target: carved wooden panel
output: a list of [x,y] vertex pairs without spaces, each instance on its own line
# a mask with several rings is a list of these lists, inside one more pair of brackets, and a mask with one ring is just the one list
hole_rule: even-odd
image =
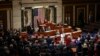
[[97,7],[97,19],[95,20],[100,21],[100,4],[98,4]]
[[88,14],[89,12],[88,16],[89,14],[88,18],[88,20],[90,15],[93,16],[93,22],[95,22],[95,4],[90,4],[89,7],[88,11],[89,10]]
[[65,24],[68,23],[66,17],[70,17],[70,25],[74,24],[72,23],[73,21],[73,6],[65,6],[64,13],[64,22]]
[[12,2],[10,1],[6,1],[8,2],[1,1],[0,4],[0,9],[5,8],[12,8]]
[[5,10],[0,10],[0,24],[2,24],[4,30],[7,29],[7,11]]
[[77,5],[75,9],[75,25],[79,25],[81,22],[79,19],[80,15],[81,12],[83,16],[82,17],[83,19],[81,20],[85,22],[82,23],[86,23],[87,21],[86,14],[87,16],[87,12],[86,8],[87,10],[86,5]]
[[62,0],[63,4],[78,4],[81,3],[79,4],[84,3],[100,3],[100,1],[98,0]]

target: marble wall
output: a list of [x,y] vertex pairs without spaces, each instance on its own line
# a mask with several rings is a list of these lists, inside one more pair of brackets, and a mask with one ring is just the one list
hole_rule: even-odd
[[[56,16],[57,20],[56,23],[58,23],[62,22],[62,4],[61,0],[51,0],[53,1],[49,0],[14,0],[13,3],[13,28],[16,29],[20,29],[22,24],[21,23],[21,11],[23,8],[30,7],[32,8],[37,6],[41,6],[45,7],[52,6],[52,5],[56,7],[57,12],[55,13],[57,13]],[[31,17],[31,16],[30,15],[30,17]]]

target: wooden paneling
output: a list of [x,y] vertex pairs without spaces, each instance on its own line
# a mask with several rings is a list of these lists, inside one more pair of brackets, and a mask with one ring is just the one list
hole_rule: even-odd
[[98,4],[97,7],[97,21],[100,21],[100,4]]
[[[99,11],[100,10],[100,1],[99,0],[62,0],[62,3],[64,6],[65,10],[64,10],[64,19],[66,16],[67,13],[72,13],[71,16],[74,19],[75,18],[75,20],[72,20],[72,22],[75,21],[75,24],[73,23],[74,26],[77,26],[79,24],[79,19],[78,19],[79,17],[78,15],[79,15],[80,11],[83,11],[83,13],[84,15],[83,15],[84,20],[83,20],[85,24],[88,24],[89,23],[89,15],[90,15],[90,13],[93,15],[93,20],[91,20],[95,22],[97,21],[100,20],[100,11]],[[73,6],[75,6],[75,14],[73,14],[74,13],[74,7]],[[74,15],[76,16],[74,17]],[[96,5],[98,5],[96,6]],[[72,6],[72,7],[71,6]],[[72,8],[73,7],[73,8]]]
[[100,1],[98,0],[62,0],[63,4],[78,4],[81,3],[79,4],[84,3],[100,3]]
[[95,4],[90,4],[89,7],[88,11],[89,9],[88,13],[90,13],[88,15],[92,14],[93,16],[93,21],[95,21]]
[[4,2],[6,1],[1,1],[0,4],[0,9],[5,8],[12,8],[12,3],[13,2],[9,1]]
[[3,28],[4,30],[7,29],[7,11],[5,10],[0,10],[0,21],[2,21]]
[[[7,10],[12,9],[12,2],[8,0],[4,0],[6,1],[0,1],[0,21],[2,21],[3,29],[6,30],[7,28]],[[10,17],[10,16],[9,15],[9,17]]]
[[87,20],[87,16],[86,18],[87,12],[86,8],[87,10],[86,5],[77,5],[75,8],[75,24],[78,25],[79,23],[78,24],[79,20],[79,15],[81,11],[83,14],[83,19],[85,23]]
[[[65,6],[64,12],[65,10],[64,14],[64,23],[68,23],[65,21],[66,19],[66,17],[70,16],[71,26],[73,23],[72,24],[73,20],[73,6]],[[68,15],[69,14],[71,15]]]

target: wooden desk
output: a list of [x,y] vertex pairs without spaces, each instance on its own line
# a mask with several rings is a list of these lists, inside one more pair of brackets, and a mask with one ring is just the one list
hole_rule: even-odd
[[72,28],[64,28],[64,33],[72,32]]
[[71,33],[73,34],[72,35],[73,39],[78,39],[78,38],[81,34],[83,32],[79,31],[75,31]]
[[52,36],[56,35],[56,30],[49,30],[51,31],[46,31],[44,32],[44,36]]

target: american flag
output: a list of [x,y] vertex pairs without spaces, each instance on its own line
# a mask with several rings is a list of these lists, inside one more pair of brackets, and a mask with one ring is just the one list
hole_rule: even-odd
[[38,14],[37,18],[38,16],[38,20],[40,23],[44,23],[45,13],[45,9],[43,8],[39,8],[38,10]]
[[38,27],[38,24],[40,24],[44,23],[45,15],[45,8],[35,8],[33,12],[34,18],[34,27]]

